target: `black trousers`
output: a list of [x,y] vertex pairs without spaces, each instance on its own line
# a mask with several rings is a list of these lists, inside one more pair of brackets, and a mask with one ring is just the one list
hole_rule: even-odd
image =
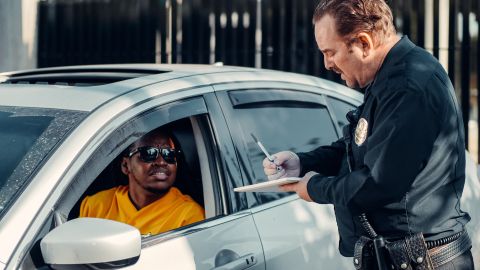
[[443,265],[439,266],[436,270],[475,270],[473,258],[471,251],[469,250],[451,261]]

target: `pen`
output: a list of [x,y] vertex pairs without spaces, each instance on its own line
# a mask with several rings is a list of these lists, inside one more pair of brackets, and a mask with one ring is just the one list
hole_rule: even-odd
[[[256,143],[260,148],[265,155],[269,161],[273,163],[274,161],[273,157],[269,154],[261,142],[251,133],[252,138],[253,138]],[[282,169],[280,165],[279,167],[277,164],[276,169],[278,171],[280,171]]]

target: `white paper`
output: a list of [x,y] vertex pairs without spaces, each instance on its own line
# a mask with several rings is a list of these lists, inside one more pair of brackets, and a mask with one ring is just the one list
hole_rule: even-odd
[[236,192],[284,192],[279,187],[279,186],[298,182],[299,180],[303,178],[297,177],[289,177],[285,178],[280,179],[267,181],[250,185],[234,188],[235,193]]

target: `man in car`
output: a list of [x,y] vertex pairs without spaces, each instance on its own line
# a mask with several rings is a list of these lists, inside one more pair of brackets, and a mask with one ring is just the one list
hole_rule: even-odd
[[204,209],[188,196],[183,194],[176,188],[172,186],[176,180],[177,164],[175,147],[171,134],[159,128],[146,134],[130,146],[124,156],[121,165],[122,172],[128,176],[128,185],[115,187],[111,189],[99,192],[95,195],[86,197],[82,202],[80,212],[80,217],[92,217],[109,219],[123,222],[138,228],[143,235],[157,234],[196,222],[204,219]]
[[[296,153],[285,151],[275,154],[274,164],[266,159],[263,163],[265,172],[271,180],[289,176],[303,176],[299,183],[282,186],[284,191],[294,191],[304,200],[324,204],[334,204],[340,237],[339,251],[345,256],[355,256],[354,263],[358,270],[362,263],[364,268],[413,269],[418,265],[440,269],[474,269],[470,241],[464,227],[471,217],[459,207],[465,180],[465,159],[463,123],[453,87],[444,69],[434,57],[423,49],[416,46],[406,37],[397,36],[390,7],[382,0],[321,0],[316,9],[313,18],[316,42],[323,55],[326,68],[338,72],[349,87],[361,89],[364,93],[364,103],[346,116],[350,124],[346,127],[342,138],[328,146],[323,146],[307,153]],[[365,263],[361,255],[375,254],[375,250],[388,255],[373,258],[374,265]],[[373,240],[388,240],[388,249],[383,249],[381,244],[374,250]],[[282,171],[276,171],[276,166],[282,166]]]

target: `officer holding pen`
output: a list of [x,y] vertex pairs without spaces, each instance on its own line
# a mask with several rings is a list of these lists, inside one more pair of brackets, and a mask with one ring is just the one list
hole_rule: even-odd
[[321,0],[314,13],[315,38],[319,49],[323,53],[325,68],[338,72],[349,87],[363,89],[364,103],[346,116],[350,124],[345,127],[343,137],[330,145],[323,146],[306,153],[280,152],[273,155],[274,161],[263,160],[264,171],[270,180],[298,176],[303,177],[300,182],[282,186],[283,191],[295,191],[303,200],[334,205],[340,237],[339,250],[342,255],[354,258],[355,269],[470,269],[474,269],[470,239],[464,227],[471,217],[459,207],[465,180],[465,145],[461,112],[458,107],[454,89],[444,69],[430,53],[412,43],[406,36],[399,37],[394,27],[391,10],[384,0]]

